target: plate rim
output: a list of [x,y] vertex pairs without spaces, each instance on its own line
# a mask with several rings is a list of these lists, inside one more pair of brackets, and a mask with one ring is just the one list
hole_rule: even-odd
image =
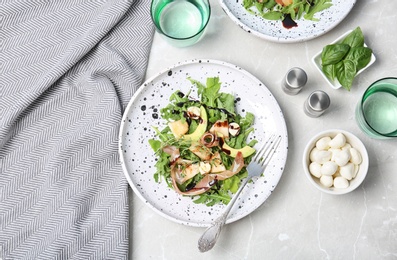
[[356,0],[348,0],[353,2],[351,7],[342,18],[320,33],[318,34],[314,34],[308,37],[302,38],[291,38],[273,37],[262,33],[250,27],[246,24],[240,21],[237,17],[233,15],[232,11],[227,7],[226,2],[227,0],[219,0],[220,6],[231,20],[245,31],[253,35],[262,39],[267,40],[271,42],[282,43],[296,43],[308,41],[319,37],[329,32],[333,29],[344,20],[351,11],[356,4]]
[[282,161],[283,169],[274,186],[270,193],[257,207],[253,207],[251,211],[245,214],[232,218],[228,218],[226,225],[239,220],[251,214],[265,202],[270,196],[273,191],[277,186],[284,172],[288,156],[288,130],[284,115],[278,102],[266,85],[255,76],[246,70],[237,65],[224,61],[213,59],[198,58],[196,59],[189,59],[175,63],[171,66],[169,66],[145,80],[140,86],[130,99],[124,110],[121,120],[118,136],[118,148],[119,160],[122,167],[123,173],[127,180],[130,187],[145,205],[149,206],[155,212],[163,217],[176,223],[188,226],[201,227],[208,227],[211,223],[190,222],[176,218],[167,214],[153,205],[145,198],[134,184],[126,166],[124,162],[123,135],[128,114],[135,101],[145,89],[149,87],[151,82],[153,82],[156,78],[173,69],[188,65],[201,64],[214,64],[231,69],[238,69],[238,70],[264,86],[271,95],[274,100],[282,120],[282,127],[284,131],[282,139],[283,139],[287,149],[286,150],[284,161]]

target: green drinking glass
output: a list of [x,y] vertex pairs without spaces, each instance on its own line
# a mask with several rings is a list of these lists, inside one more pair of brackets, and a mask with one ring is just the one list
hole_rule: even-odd
[[397,137],[397,78],[389,77],[391,78],[384,78],[377,81],[370,85],[361,98],[357,105],[355,115],[357,122],[362,131],[372,138],[383,139],[387,139]]
[[151,16],[156,28],[157,32],[161,34],[170,44],[176,47],[184,47],[192,45],[199,41],[201,38],[209,21],[211,10],[209,0],[153,0],[151,6]]

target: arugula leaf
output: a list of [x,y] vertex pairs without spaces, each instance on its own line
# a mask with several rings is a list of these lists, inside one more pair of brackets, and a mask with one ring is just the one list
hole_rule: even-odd
[[263,12],[262,17],[268,20],[279,20],[283,18],[285,16],[280,12],[274,11],[270,11],[265,13],[264,14]]
[[307,20],[317,21],[320,20],[314,17],[315,14],[324,10],[332,6],[332,0],[315,0],[311,1],[307,0],[294,0],[293,3],[287,6],[283,6],[279,4],[274,0],[263,0],[259,1],[255,0],[243,0],[243,6],[247,12],[254,15],[258,15],[267,20],[283,20],[286,15],[290,15],[293,20],[301,19],[302,17]]
[[319,21],[319,19],[314,17],[315,14],[326,9],[327,9],[332,6],[332,0],[318,0],[320,1],[316,1],[316,3],[312,6],[311,6],[309,10],[304,16],[304,17],[306,20]]
[[[199,96],[201,96],[201,100],[200,101],[208,106],[212,107],[216,107],[217,103],[216,102],[220,95],[219,91],[221,86],[221,84],[219,80],[219,77],[214,77],[212,78],[207,78],[206,84],[205,86],[196,80],[194,80],[190,78],[188,78],[191,82],[197,86]],[[217,117],[216,114],[217,111],[210,109],[208,112],[208,117],[210,122],[215,122]]]
[[244,132],[247,129],[254,123],[255,117],[252,113],[248,112],[247,112],[245,116],[246,117],[243,117],[240,121],[240,128],[241,126]]
[[241,179],[237,176],[235,175],[223,181],[223,186],[222,184],[221,190],[228,191],[230,190],[232,193],[236,193],[239,187],[239,186]]
[[278,4],[274,1],[276,0],[267,0],[269,1],[264,1],[264,7],[268,9],[271,9],[273,8]]
[[[221,93],[217,101],[217,107],[226,109],[227,111],[235,115],[236,114],[235,109],[235,100],[234,96],[228,93]],[[225,114],[224,112],[223,114]]]
[[225,192],[220,192],[216,193],[211,193],[203,194],[197,199],[192,201],[197,204],[206,204],[206,206],[212,206],[221,202],[225,204],[227,204],[229,203],[231,199],[229,195]]
[[161,141],[153,139],[149,139],[148,141],[151,147],[154,151],[155,152],[157,152],[161,147]]
[[201,97],[201,101],[209,106],[216,106],[216,99],[220,96],[219,92],[221,85],[219,81],[219,78],[208,78],[207,81],[206,87],[203,92]]

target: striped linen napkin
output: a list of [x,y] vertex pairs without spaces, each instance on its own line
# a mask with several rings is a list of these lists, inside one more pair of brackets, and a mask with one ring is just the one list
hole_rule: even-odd
[[1,25],[0,30],[0,230],[0,259],[128,259],[128,188],[118,157],[118,132],[123,110],[133,94],[141,84],[146,68],[154,30],[150,18],[150,0],[87,1],[83,0],[59,1],[5,1],[0,4]]

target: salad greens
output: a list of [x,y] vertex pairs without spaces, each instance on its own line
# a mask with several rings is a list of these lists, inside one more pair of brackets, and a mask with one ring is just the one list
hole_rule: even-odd
[[364,37],[361,28],[358,27],[347,35],[341,42],[325,46],[321,54],[322,69],[324,73],[329,79],[333,80],[337,79],[343,88],[350,91],[354,79],[358,71],[367,66],[371,59],[372,51],[369,47],[364,47]]
[[258,14],[265,19],[270,20],[283,20],[287,15],[291,17],[292,20],[298,20],[302,18],[307,20],[318,21],[320,20],[313,15],[332,6],[332,0],[243,0],[243,5],[245,9],[249,12],[253,14]]
[[[253,131],[254,115],[247,111],[244,116],[237,113],[235,109],[236,98],[231,94],[220,92],[221,83],[218,77],[207,78],[205,85],[195,79],[187,78],[197,89],[198,98],[191,98],[191,90],[186,94],[178,90],[171,94],[168,105],[160,109],[160,114],[167,124],[163,129],[153,127],[156,133],[156,138],[148,140],[157,157],[155,178],[156,182],[165,181],[168,186],[180,194],[191,196],[195,203],[201,203],[210,206],[220,203],[228,204],[231,194],[237,192],[241,179],[247,177],[246,165],[250,162],[255,151],[252,147],[256,144],[256,140],[248,141],[248,135]],[[235,135],[221,134],[222,129],[213,131],[214,127],[225,123],[227,127],[233,124],[240,126],[239,133]],[[226,146],[237,150],[238,154],[235,158],[231,156]],[[205,133],[200,136],[196,136],[200,128],[205,127]],[[201,111],[199,117],[190,115],[191,111]],[[208,179],[205,189],[199,186]],[[181,135],[175,135],[182,129],[186,132]],[[203,160],[202,153],[208,153],[208,157]],[[207,141],[211,136],[215,140]],[[205,108],[203,112],[197,108]],[[198,146],[201,149],[193,149]],[[179,127],[174,127],[175,123]]]

